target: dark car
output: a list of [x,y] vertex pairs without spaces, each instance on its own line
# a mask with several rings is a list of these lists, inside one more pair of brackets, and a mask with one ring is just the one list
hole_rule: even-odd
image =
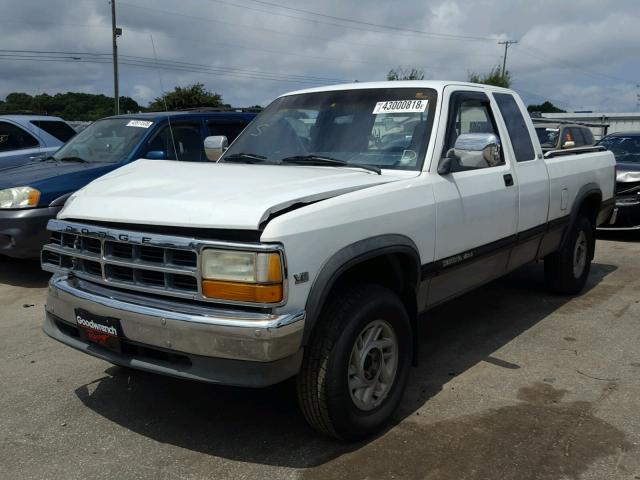
[[603,146],[612,152],[616,159],[616,206],[608,223],[601,225],[601,229],[640,230],[640,132],[622,132],[611,134],[603,138],[598,144]]
[[45,159],[18,166],[0,169],[0,254],[21,258],[38,256],[41,248],[48,240],[46,225],[49,219],[54,218],[70,195],[93,180],[115,169],[140,158],[203,162],[218,159],[208,157],[204,147],[204,140],[210,136],[226,136],[230,143],[256,115],[254,113],[234,112],[189,112],[149,113],[109,117],[97,121],[78,134],[56,152]]
[[534,126],[543,151],[545,153],[548,151],[591,146],[595,144],[595,140],[592,131],[586,126],[577,124],[563,123],[556,123],[546,122],[542,123],[534,121]]

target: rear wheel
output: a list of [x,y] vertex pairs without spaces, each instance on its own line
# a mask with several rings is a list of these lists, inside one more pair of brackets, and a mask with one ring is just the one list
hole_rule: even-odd
[[347,440],[355,440],[375,433],[385,426],[400,402],[406,385],[411,362],[412,345],[409,318],[402,302],[391,290],[375,285],[357,285],[341,291],[325,308],[305,353],[302,368],[297,380],[298,399],[307,422],[321,433]]
[[564,244],[560,250],[545,257],[545,280],[548,288],[553,292],[565,294],[577,294],[583,289],[588,277],[595,244],[595,238],[592,224],[585,215],[580,215],[576,220],[570,231]]

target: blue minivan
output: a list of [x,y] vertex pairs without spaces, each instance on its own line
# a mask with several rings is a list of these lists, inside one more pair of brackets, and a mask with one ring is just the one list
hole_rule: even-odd
[[223,111],[186,111],[180,112],[146,113],[109,117],[97,121],[78,134],[56,152],[41,160],[14,167],[0,168],[0,254],[18,258],[38,257],[41,248],[48,240],[46,225],[49,219],[55,218],[69,196],[95,179],[117,168],[140,158],[202,162],[216,160],[208,158],[203,144],[207,136],[226,136],[230,143],[246,126],[255,117],[254,113]]

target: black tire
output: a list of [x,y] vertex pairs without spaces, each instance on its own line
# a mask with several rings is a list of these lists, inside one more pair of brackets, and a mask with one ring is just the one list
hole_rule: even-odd
[[[584,215],[579,215],[567,235],[566,240],[560,250],[545,257],[544,265],[545,281],[547,287],[551,292],[569,295],[578,294],[584,287],[589,274],[595,246],[594,228],[590,220]],[[577,243],[583,239],[586,239],[585,263],[578,276],[574,270],[574,264],[578,255]]]
[[[348,287],[334,294],[334,298],[325,306],[305,352],[301,370],[297,378],[297,388],[299,404],[308,423],[321,433],[344,440],[357,440],[371,435],[381,430],[391,419],[402,398],[407,383],[412,357],[412,333],[408,314],[402,302],[394,292],[380,286],[363,284]],[[369,410],[359,408],[352,396],[349,386],[349,365],[355,341],[372,325],[384,324],[386,331],[395,336],[397,351],[395,374],[386,395],[380,395],[377,400],[381,403]]]

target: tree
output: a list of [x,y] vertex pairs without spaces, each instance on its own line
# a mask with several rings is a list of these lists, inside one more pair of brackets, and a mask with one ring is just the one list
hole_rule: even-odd
[[565,113],[566,111],[557,107],[550,102],[546,101],[541,104],[537,105],[531,104],[533,105],[528,105],[527,110],[530,112],[553,113]]
[[388,72],[387,76],[387,80],[391,81],[400,80],[423,80],[425,76],[424,71],[420,69],[414,67],[408,68],[403,68],[399,67],[396,69],[392,69]]
[[477,83],[491,85],[500,87],[509,88],[511,84],[511,73],[507,70],[503,76],[500,66],[496,66],[487,74],[481,75],[473,72],[469,74],[468,81],[473,83]]
[[[26,93],[14,92],[8,94],[5,101],[0,103],[0,112],[14,112],[21,111],[52,115],[61,117],[67,120],[74,120],[91,121],[108,116],[113,115],[114,105],[114,98],[99,94],[92,94],[76,92],[59,93],[52,95],[45,93],[33,96]],[[120,97],[121,112],[138,112],[142,110],[139,104],[129,97]]]
[[227,105],[223,104],[221,96],[222,95],[206,90],[203,83],[198,83],[185,87],[181,87],[177,86],[172,92],[169,92],[160,97],[156,98],[149,104],[148,109],[151,111],[165,111],[165,102],[167,110],[185,109],[199,107],[226,107]]

